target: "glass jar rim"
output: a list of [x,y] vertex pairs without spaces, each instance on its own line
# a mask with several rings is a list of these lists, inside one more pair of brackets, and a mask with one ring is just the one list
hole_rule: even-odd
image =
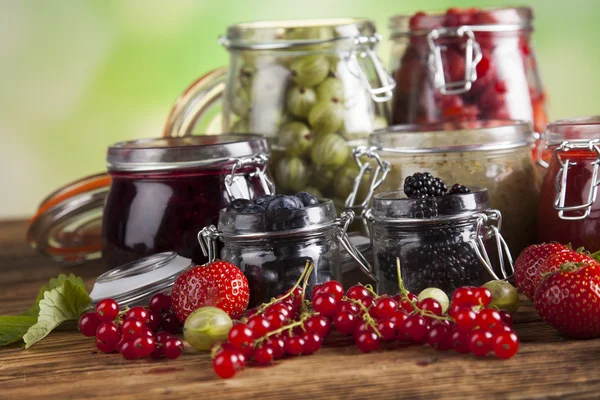
[[228,134],[224,135],[215,135],[151,138],[120,142],[109,147],[107,154],[107,166],[109,171],[126,172],[138,172],[161,171],[205,167],[232,164],[240,158],[270,153],[267,141],[262,135],[252,134]]
[[[485,21],[476,25],[463,25],[468,27],[474,32],[500,32],[526,30],[532,29],[532,22],[534,18],[533,9],[530,7],[502,7],[498,8],[482,8],[477,10],[485,12],[492,16],[497,18],[498,22],[489,21]],[[424,26],[419,29],[413,29],[410,25],[410,20],[414,15],[403,14],[390,17],[388,26],[391,32],[391,38],[408,35],[426,35],[434,29],[443,27],[443,20],[447,11],[426,13]]]
[[573,118],[563,119],[552,121],[548,124],[542,138],[546,141],[546,146],[557,146],[566,140],[574,141],[590,139],[600,139],[600,116],[584,116]]
[[502,151],[531,145],[534,140],[533,130],[531,124],[525,121],[505,120],[482,120],[478,121],[454,121],[423,124],[393,125],[383,129],[374,131],[369,137],[369,144],[374,150],[393,153],[412,154],[448,153],[479,151]]

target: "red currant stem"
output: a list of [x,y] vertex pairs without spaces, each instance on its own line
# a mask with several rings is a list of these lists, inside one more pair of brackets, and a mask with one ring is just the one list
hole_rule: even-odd
[[352,299],[345,296],[341,299],[347,301],[348,301],[360,307],[363,312],[363,319],[374,331],[378,336],[381,339],[382,335],[376,327],[376,323],[375,322],[370,316],[369,311],[360,300]]
[[309,261],[307,260],[305,267],[303,271],[295,284],[287,293],[282,296],[278,298],[273,298],[268,302],[263,304],[257,309],[256,314],[260,314],[266,310],[270,305],[280,302],[288,297],[290,297],[296,288],[303,282],[306,275],[307,275],[307,271],[311,265],[314,269],[314,264],[309,264]]
[[[403,299],[407,299],[410,301],[410,299],[407,298],[409,293],[404,286],[404,284],[401,275],[400,260],[398,256],[396,259],[396,265],[398,280],[398,284],[400,292],[401,295]],[[412,305],[413,303],[413,307],[416,308],[412,301],[411,302]]]
[[[307,310],[307,304],[304,299],[305,299],[306,289],[311,274],[315,266],[314,263],[309,264],[309,262],[307,259],[307,263],[303,272],[304,276],[303,284],[302,289],[302,302],[301,300],[302,308],[302,312],[306,312]],[[292,292],[295,288],[295,286],[292,290]]]
[[372,285],[368,284],[367,285],[363,285],[361,284],[366,290],[372,294],[375,299],[376,297],[377,299],[378,295],[373,289]]
[[222,348],[221,344],[220,343],[215,346],[211,348],[210,356],[212,360],[213,359],[215,358],[217,354]]
[[261,345],[263,341],[267,340],[270,337],[282,333],[287,330],[290,330],[298,326],[303,326],[304,322],[309,318],[318,313],[303,313],[299,320],[284,326],[276,330],[270,331],[260,338],[256,339],[253,346],[254,347]]

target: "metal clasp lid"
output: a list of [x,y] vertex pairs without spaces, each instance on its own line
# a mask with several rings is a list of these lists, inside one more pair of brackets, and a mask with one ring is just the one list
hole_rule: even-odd
[[256,170],[248,175],[252,177],[258,176],[265,194],[269,195],[274,193],[274,184],[271,182],[266,173],[266,169],[270,158],[264,154],[259,154],[253,157],[246,157],[238,158],[232,167],[231,173],[224,178],[226,190],[231,200],[237,198],[232,189],[235,184],[238,193],[244,198],[250,199],[250,193],[240,184],[240,180],[245,179],[243,175],[235,173],[237,170],[248,166],[252,166],[256,165]]
[[370,36],[359,36],[354,39],[355,46],[362,46],[365,48],[357,56],[362,60],[368,58],[371,62],[375,71],[377,78],[380,83],[379,87],[373,87],[363,69],[359,68],[358,76],[362,80],[363,84],[368,90],[373,101],[377,103],[382,103],[391,100],[393,96],[392,90],[395,88],[396,84],[395,80],[383,65],[376,53],[376,49],[381,40],[381,35],[377,34]]
[[[506,279],[510,277],[514,272],[512,256],[505,240],[500,232],[502,221],[502,217],[500,211],[494,209],[490,209],[483,213],[478,214],[476,227],[475,231],[471,234],[470,241],[477,256],[493,278],[497,280]],[[498,253],[500,268],[502,275],[501,279],[494,270],[492,263],[485,247],[484,240],[494,237]],[[505,256],[510,267],[510,273],[507,272],[505,261]]]
[[[434,74],[434,86],[443,94],[459,94],[464,93],[470,90],[473,82],[477,79],[476,65],[482,60],[482,53],[480,45],[475,39],[473,31],[467,25],[455,28],[439,28],[431,30],[427,35],[427,41],[431,52],[428,61],[429,67]],[[442,45],[436,44],[436,40],[445,37],[466,37],[465,48],[465,72],[464,79],[460,81],[450,82],[446,82],[446,78],[444,72],[444,68],[442,60],[442,50],[446,50],[446,46]]]
[[[563,141],[560,146],[555,149],[554,154],[561,167],[557,174],[555,182],[557,193],[554,204],[554,208],[558,211],[559,218],[566,220],[581,220],[587,218],[590,214],[592,206],[595,202],[597,197],[598,187],[600,183],[598,180],[598,174],[600,163],[600,151],[599,147],[600,139],[594,139],[592,140],[581,140]],[[577,162],[570,161],[567,157],[561,159],[561,153],[566,153],[574,149],[579,149],[592,151],[596,153],[596,160],[592,161],[593,169],[588,196],[587,202],[581,205],[569,206],[565,206],[566,199],[568,172],[570,166],[577,165]],[[584,210],[583,215],[565,215],[565,211],[579,211]]]
[[378,280],[373,271],[373,268],[364,256],[350,241],[347,231],[349,226],[354,221],[354,212],[350,210],[346,210],[342,212],[338,221],[340,228],[336,236],[337,240],[348,253],[357,263],[360,269],[376,283]]
[[197,239],[199,243],[204,256],[208,257],[208,263],[215,261],[217,254],[217,240],[219,237],[219,233],[216,226],[212,225],[203,228],[197,235]]
[[[345,201],[345,209],[360,209],[360,218],[364,226],[365,231],[368,235],[369,230],[368,221],[365,214],[375,191],[385,180],[391,168],[391,163],[382,159],[373,147],[359,146],[353,150],[353,156],[355,161],[359,168],[359,172],[355,179],[353,189]],[[372,170],[372,166],[367,162],[363,163],[359,158],[363,156],[366,156],[376,161],[377,165],[370,183],[369,190],[364,200],[358,205],[355,204],[361,182],[363,177],[366,172]]]

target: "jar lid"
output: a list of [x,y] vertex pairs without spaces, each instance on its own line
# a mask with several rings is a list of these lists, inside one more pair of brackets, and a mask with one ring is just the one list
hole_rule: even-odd
[[441,222],[466,219],[491,208],[487,189],[478,187],[471,187],[471,193],[419,198],[408,198],[403,191],[396,191],[381,193],[374,196],[373,203],[370,213],[374,221],[382,223],[388,223],[419,224],[425,222]]
[[426,124],[396,125],[376,131],[369,136],[369,145],[379,151],[406,154],[451,153],[477,151],[494,151],[509,150],[525,146],[531,146],[535,139],[531,124],[524,121],[500,120],[483,120],[481,121],[452,121]]
[[588,116],[584,117],[558,120],[550,122],[547,126],[542,138],[550,145],[557,145],[566,140],[593,139],[600,139],[600,116]]
[[321,199],[319,204],[295,210],[284,210],[254,214],[230,212],[221,209],[219,216],[218,229],[221,236],[230,240],[260,239],[266,237],[271,237],[317,233],[330,228],[337,219],[336,209],[332,201],[328,199]]
[[228,163],[233,163],[243,157],[249,157],[260,154],[269,154],[269,149],[267,141],[263,136],[254,134],[228,134],[222,135],[175,137],[156,138],[121,142],[109,147],[107,155],[108,171],[138,172],[151,171],[162,171],[178,169],[218,166]]
[[36,213],[30,222],[27,234],[27,240],[32,247],[49,256],[55,260],[70,263],[76,263],[100,257],[101,251],[101,230],[103,205],[108,192],[111,179],[107,174],[103,173],[90,176],[70,183],[54,192],[42,201]]
[[155,293],[169,291],[179,275],[186,270],[193,267],[194,263],[190,259],[179,256],[174,252],[165,252],[153,255],[128,263],[102,274],[97,278],[90,295],[93,305],[104,298],[111,298],[117,301],[120,306],[130,306],[142,304],[146,304]]

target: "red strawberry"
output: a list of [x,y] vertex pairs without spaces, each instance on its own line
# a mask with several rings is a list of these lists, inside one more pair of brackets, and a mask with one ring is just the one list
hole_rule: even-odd
[[171,294],[173,310],[180,321],[184,323],[190,313],[201,307],[208,306],[218,307],[227,312],[232,319],[239,319],[247,308],[249,300],[249,287],[247,279],[241,270],[231,263],[221,261],[217,261],[204,266],[197,266],[181,274],[174,283]]
[[534,295],[536,287],[534,285],[534,277],[537,276],[537,271],[541,264],[551,255],[560,252],[570,250],[568,247],[558,243],[542,243],[544,244],[532,245],[523,250],[517,259],[514,264],[514,277],[516,286],[531,300]]
[[559,271],[553,272],[546,276],[536,291],[534,305],[536,310],[543,319],[567,337],[577,339],[587,339],[600,337],[600,265],[589,263],[568,263],[563,265]]
[[553,254],[546,258],[539,266],[536,273],[533,277],[533,281],[532,286],[535,291],[543,279],[545,274],[559,270],[562,265],[568,263],[586,263],[592,265],[600,265],[599,263],[588,255],[571,250]]

